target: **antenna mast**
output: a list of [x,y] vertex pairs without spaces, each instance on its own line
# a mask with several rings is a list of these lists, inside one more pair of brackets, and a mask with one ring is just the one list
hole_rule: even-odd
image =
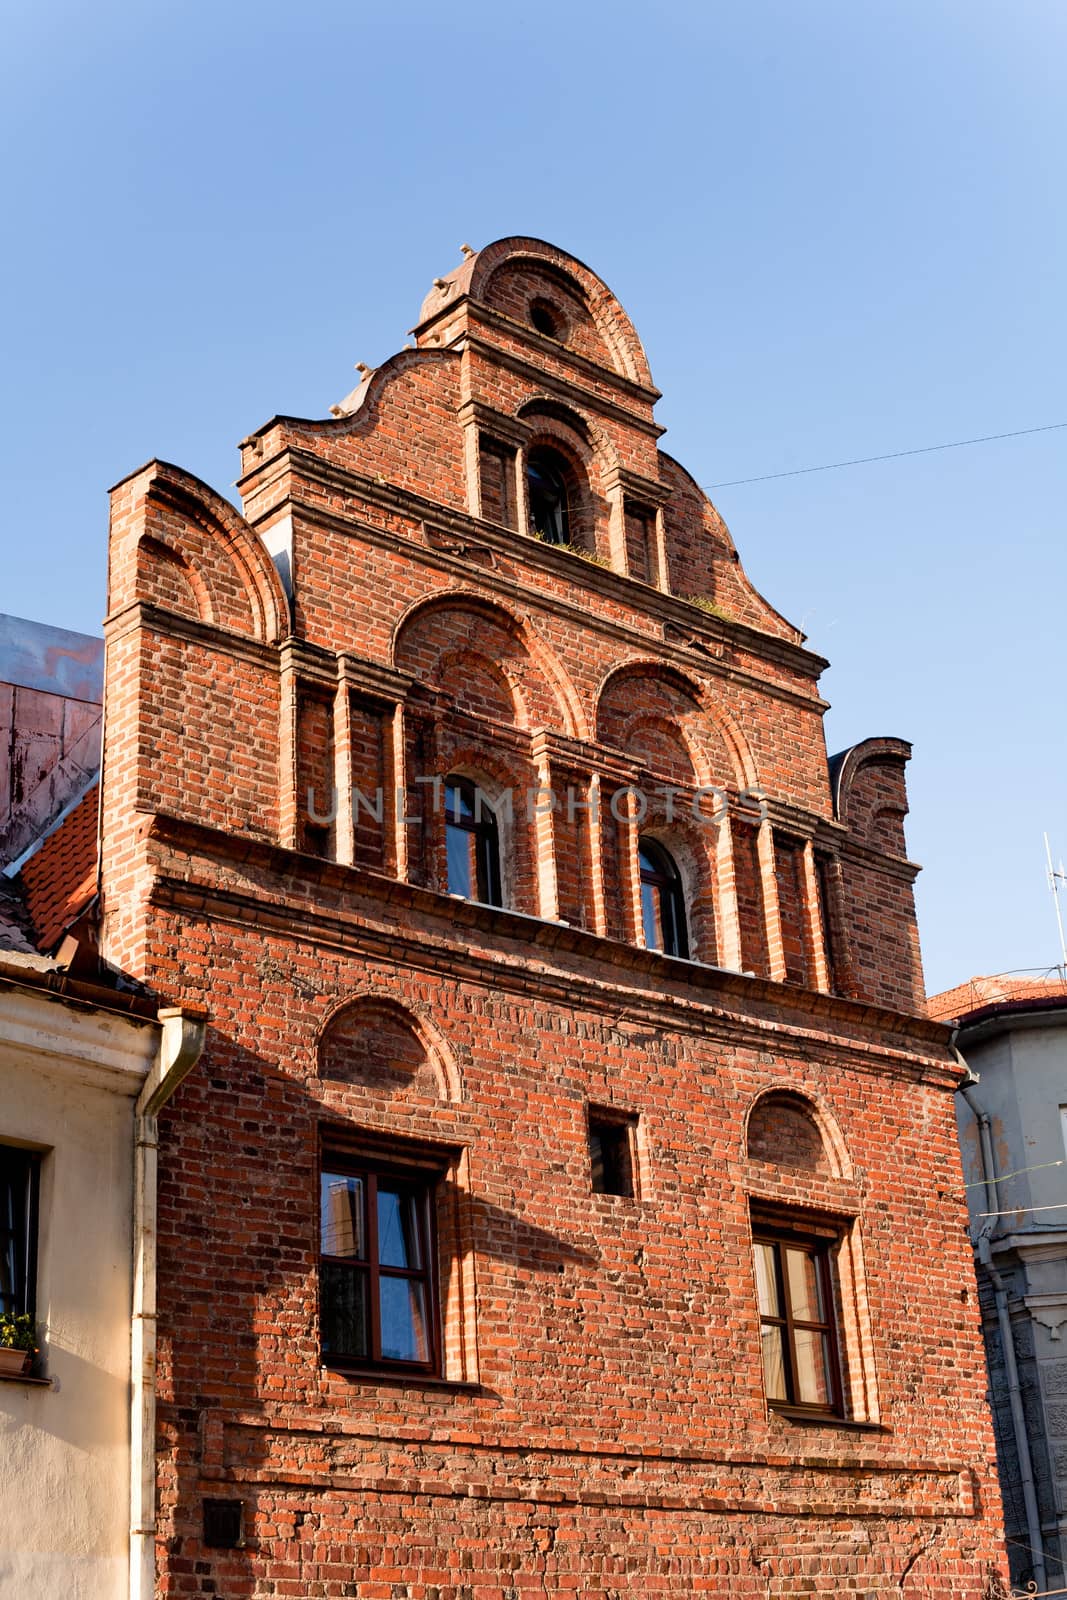
[[1054,868],[1048,834],[1044,834],[1049,885],[1052,892],[1056,915],[1060,944],[1061,959],[1060,968],[1061,976],[1067,979],[1067,942],[1065,938],[1063,917],[1059,899],[1061,885],[1067,884],[1067,876],[1062,859],[1058,869]]

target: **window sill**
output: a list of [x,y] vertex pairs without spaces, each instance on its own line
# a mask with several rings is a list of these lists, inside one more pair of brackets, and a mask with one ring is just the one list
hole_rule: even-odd
[[9,1383],[39,1387],[53,1387],[53,1379],[24,1374],[0,1373],[0,1383]]
[[432,1373],[416,1370],[409,1372],[350,1364],[340,1361],[322,1361],[321,1371],[356,1382],[385,1384],[391,1386],[431,1388],[454,1392],[481,1393],[482,1385],[475,1381],[449,1379]]
[[787,1406],[769,1406],[770,1415],[781,1417],[790,1422],[861,1432],[887,1434],[893,1430],[883,1423],[856,1419]]

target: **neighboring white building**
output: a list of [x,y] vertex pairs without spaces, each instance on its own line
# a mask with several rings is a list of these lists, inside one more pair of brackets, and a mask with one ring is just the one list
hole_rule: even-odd
[[957,1046],[975,1078],[957,1097],[958,1119],[981,1303],[1011,1573],[1017,1585],[1035,1581],[1040,1592],[1067,1583],[1067,984],[1061,979],[1001,975],[975,978],[930,1000],[931,1015],[958,1024]]
[[144,1558],[151,1545],[155,1464],[152,1450],[154,1346],[154,1115],[199,1055],[203,1025],[175,1012],[146,1015],[146,1003],[71,979],[53,960],[0,950],[0,1293],[5,1309],[30,1310],[39,1327],[40,1354],[28,1378],[0,1379],[0,1595],[45,1600],[149,1600]]

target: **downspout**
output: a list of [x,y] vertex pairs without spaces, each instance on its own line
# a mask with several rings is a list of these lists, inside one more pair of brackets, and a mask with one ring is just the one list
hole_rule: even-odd
[[160,1009],[158,1016],[163,1029],[159,1052],[135,1104],[134,1119],[133,1304],[131,1330],[131,1402],[129,1600],[156,1600],[155,1536],[156,1476],[156,1307],[158,1114],[196,1063],[204,1046],[206,1023],[202,1016],[177,1009]]
[[1007,1285],[993,1261],[990,1237],[998,1222],[995,1214],[999,1209],[990,1117],[973,1098],[972,1088],[979,1080],[955,1045],[958,1028],[953,1033],[951,1047],[966,1075],[958,1090],[973,1114],[979,1130],[980,1162],[988,1215],[975,1241],[979,1258],[993,1288],[1000,1342],[1004,1359],[1012,1421],[1027,1528],[1027,1537],[1033,1559],[1034,1577],[1039,1593],[1047,1588],[1045,1557],[1029,1439],[1026,1424],[1009,1310]]

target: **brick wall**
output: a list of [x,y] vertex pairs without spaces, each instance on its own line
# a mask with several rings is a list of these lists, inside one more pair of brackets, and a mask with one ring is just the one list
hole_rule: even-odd
[[[429,295],[412,350],[384,365],[332,421],[276,420],[244,443],[244,521],[194,481],[156,463],[116,490],[113,522],[103,889],[105,953],[166,1001],[210,1010],[207,1052],[163,1118],[160,1238],[160,1593],[186,1595],[513,1600],[526,1593],[923,1596],[992,1600],[1000,1564],[997,1498],[952,1103],[956,1070],[943,1029],[919,1016],[917,946],[902,832],[904,746],[872,740],[828,770],[816,680],[823,664],[748,583],[722,522],[685,473],[658,450],[648,363],[624,311],[589,269],[539,241],[511,240],[472,256]],[[436,1225],[438,1370],[342,1370],[320,1350],[318,1187],[324,1148],[421,1174]],[[799,1417],[767,1405],[751,1248],[753,1216],[783,1218],[830,1241],[841,1364],[842,1414]],[[437,780],[456,771],[513,805],[502,831],[503,908],[448,897]],[[564,435],[585,478],[590,560],[525,536],[525,452]],[[694,963],[644,949],[636,861],[642,833],[672,853],[685,886]],[[594,1193],[586,1123],[591,1104],[630,1130],[633,1193]],[[247,1543],[231,1551],[204,1544],[203,1500],[241,1500]],[[255,527],[291,530],[292,612],[263,556]],[[328,828],[309,836],[302,793],[332,784],[341,798]],[[484,439],[507,446],[488,469]],[[346,797],[355,784],[382,814]]]

